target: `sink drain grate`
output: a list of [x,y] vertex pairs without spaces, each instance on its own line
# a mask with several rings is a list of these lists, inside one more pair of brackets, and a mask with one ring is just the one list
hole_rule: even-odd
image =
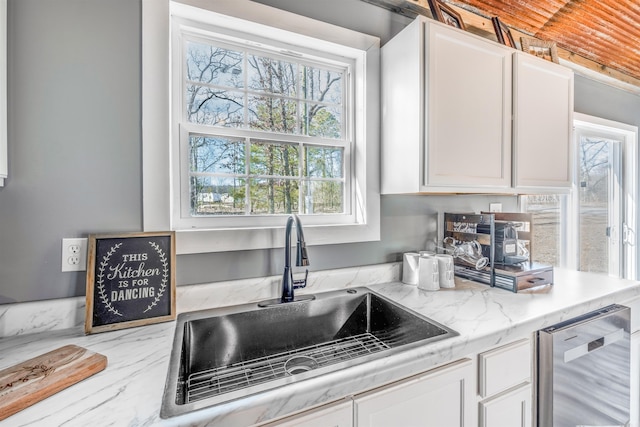
[[234,391],[290,375],[287,371],[297,373],[284,365],[293,358],[305,358],[314,360],[313,368],[322,367],[385,350],[388,346],[370,333],[336,340],[296,350],[265,357],[196,373],[189,375],[186,385],[186,404],[210,397]]

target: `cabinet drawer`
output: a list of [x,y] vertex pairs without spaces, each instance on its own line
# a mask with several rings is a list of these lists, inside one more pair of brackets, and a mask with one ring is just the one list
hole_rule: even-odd
[[479,378],[479,393],[481,397],[485,398],[501,392],[522,383],[530,381],[532,368],[532,353],[531,342],[528,338],[520,341],[479,354],[478,358]]

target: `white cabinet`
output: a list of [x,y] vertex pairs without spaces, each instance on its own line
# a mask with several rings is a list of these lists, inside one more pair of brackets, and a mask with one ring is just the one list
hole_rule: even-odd
[[508,77],[511,67],[511,51],[502,46],[480,38],[470,37],[465,33],[447,26],[427,24],[425,32],[426,60],[425,68],[426,72],[426,159],[425,182],[427,186],[486,187],[509,187],[511,166],[511,83]]
[[571,182],[571,140],[573,97],[573,72],[563,67],[515,50],[489,40],[422,17],[418,18],[382,47],[382,179],[381,190],[383,194],[423,193],[496,193],[568,191]]
[[262,426],[265,427],[352,427],[353,423],[353,404],[351,400],[347,400],[340,403],[327,405],[320,408],[308,411],[285,419],[286,420],[279,421]]
[[382,96],[383,102],[382,121],[382,193],[450,192],[460,188],[474,188],[485,191],[489,188],[509,188],[511,184],[511,49],[424,18],[418,18],[382,48]]
[[[294,427],[298,426],[313,427],[358,427],[419,426],[474,427],[532,427],[533,418],[532,369],[533,351],[530,339],[524,339],[477,354],[402,380],[358,394],[346,399],[275,422],[262,427]],[[635,349],[640,352],[640,341]],[[640,377],[636,382],[636,386],[640,385]]]
[[530,382],[532,369],[532,352],[530,339],[526,339],[510,344],[479,354],[478,358],[479,362],[479,394],[482,398],[494,395],[524,382]]
[[567,188],[571,186],[573,158],[573,144],[569,143],[572,137],[573,115],[573,100],[574,76],[571,70],[553,63],[522,52],[515,52],[514,62],[514,188],[523,191],[536,188]]
[[532,360],[533,352],[530,339],[525,339],[478,354],[478,393],[481,399],[479,403],[479,427],[532,427],[533,411],[532,404],[533,400],[531,380],[532,376]]
[[421,375],[354,397],[355,427],[424,426],[473,427],[476,419],[475,412],[473,383],[475,385],[473,364],[469,358],[438,368]]
[[531,427],[532,423],[532,389],[530,383],[501,394],[493,398],[480,402],[479,427]]

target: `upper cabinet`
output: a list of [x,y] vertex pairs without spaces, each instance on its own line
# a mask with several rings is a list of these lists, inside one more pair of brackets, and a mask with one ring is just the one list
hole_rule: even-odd
[[[382,48],[382,194],[419,193],[497,193],[568,191],[571,179],[571,113],[573,109],[573,79],[571,71],[491,41],[420,16]],[[557,156],[552,163],[547,160],[551,153]],[[539,163],[545,155],[544,167]]]
[[566,189],[571,186],[572,178],[571,174],[573,161],[572,138],[573,121],[574,77],[573,72],[569,69],[522,52],[516,52],[514,59],[514,176],[513,186],[520,192],[529,192],[538,188]]

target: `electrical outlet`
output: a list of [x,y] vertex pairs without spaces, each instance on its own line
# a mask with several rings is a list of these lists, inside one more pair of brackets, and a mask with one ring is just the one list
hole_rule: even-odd
[[77,271],[86,271],[87,251],[87,238],[64,238],[62,241],[62,251],[61,264],[62,272]]
[[502,212],[502,203],[490,203],[489,207],[489,211],[492,212]]

